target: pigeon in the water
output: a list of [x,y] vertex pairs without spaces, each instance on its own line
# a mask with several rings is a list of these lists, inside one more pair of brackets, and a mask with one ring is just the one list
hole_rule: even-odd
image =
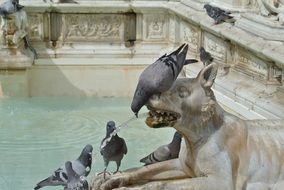
[[67,175],[68,178],[67,183],[64,189],[65,190],[88,190],[89,186],[88,187],[88,183],[86,179],[81,179],[79,175],[73,170],[72,166],[72,162],[68,161],[65,164],[66,171]]
[[204,66],[206,66],[212,63],[213,59],[213,58],[210,53],[206,51],[203,47],[200,47],[200,59],[203,63]]
[[166,54],[162,56],[156,61],[152,64],[147,67],[141,74],[139,78],[138,84],[135,91],[133,99],[131,104],[131,108],[137,117],[139,111],[145,104],[151,96],[155,94],[159,94],[168,90],[172,85],[178,76],[182,69],[184,65],[192,63],[199,62],[194,59],[190,59],[186,60],[186,56],[189,45],[183,44],[177,50],[173,52],[168,55]]
[[181,139],[182,137],[180,133],[176,132],[175,133],[171,143],[167,144],[168,145],[163,145],[158,148],[153,152],[147,156],[141,159],[140,162],[145,163],[145,165],[149,165],[155,163],[164,161],[176,158],[178,158],[179,152],[180,151]]
[[12,14],[22,9],[25,6],[23,6],[19,4],[19,0],[7,0],[7,1],[0,5],[0,15],[4,17],[5,18],[10,14]]
[[116,129],[114,121],[109,121],[106,126],[106,136],[101,142],[101,148],[100,152],[103,157],[104,161],[105,168],[103,172],[102,172],[104,175],[104,179],[105,177],[106,170],[110,161],[115,161],[117,166],[116,172],[118,172],[121,164],[121,161],[125,154],[127,154],[127,147],[124,139],[120,137],[116,134],[115,135],[111,137],[110,141],[103,147],[102,146],[103,142],[108,138],[109,138],[111,133]]
[[223,10],[217,7],[212,6],[208,4],[205,4],[203,8],[207,9],[206,10],[207,15],[212,18],[214,19],[216,25],[217,24],[224,22],[234,23],[235,21],[235,20],[232,15],[231,17],[229,14],[231,14],[230,12]]
[[[79,3],[73,0],[59,0],[58,3],[73,3],[77,4]],[[53,3],[53,0],[51,0],[49,1]],[[48,1],[44,0],[42,1],[46,2]]]
[[[72,167],[75,172],[81,177],[81,176],[85,176],[86,177],[90,173],[92,161],[92,155],[93,147],[89,144],[85,146],[80,155],[76,160],[72,161]],[[41,188],[45,186],[51,186],[66,185],[68,180],[66,169],[65,165],[55,170],[57,171],[54,171],[53,175],[45,179],[38,183],[34,189],[36,190]]]

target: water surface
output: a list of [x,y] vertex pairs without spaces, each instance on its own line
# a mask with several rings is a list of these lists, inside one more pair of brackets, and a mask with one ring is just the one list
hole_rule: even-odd
[[[92,144],[94,148],[94,152],[93,156],[94,160],[90,177],[96,173],[102,171],[104,167],[102,158],[99,152],[99,146],[102,139],[105,135],[105,126],[108,120],[114,120],[118,125],[131,118],[133,114],[130,109],[131,99],[125,98],[53,98],[20,98],[4,99],[0,100],[0,190],[31,190],[37,182],[47,177],[56,169],[66,161],[74,159],[79,155],[83,147],[88,143]],[[146,126],[143,118],[130,123],[128,127],[123,129],[119,132],[119,136],[125,138],[128,148],[128,153],[122,162],[121,170],[133,167],[141,166],[139,160],[146,155],[151,152],[160,145],[170,142],[174,131],[168,128],[162,129],[152,129]],[[115,163],[110,163],[108,171],[114,171],[116,167]],[[52,190],[63,189],[62,187],[47,187],[42,189]],[[145,108],[140,111],[146,112]]]

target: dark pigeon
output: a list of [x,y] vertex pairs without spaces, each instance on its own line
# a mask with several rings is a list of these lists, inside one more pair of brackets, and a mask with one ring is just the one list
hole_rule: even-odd
[[64,189],[65,190],[88,190],[89,186],[88,187],[88,183],[86,179],[81,179],[79,175],[73,170],[72,166],[72,162],[68,161],[65,164],[66,171],[67,175],[68,178],[67,183]]
[[164,161],[176,158],[178,158],[179,153],[180,149],[182,135],[177,132],[175,132],[174,136],[171,143],[167,144],[168,145],[163,145],[158,148],[153,152],[147,156],[141,159],[140,162],[145,163],[145,165],[149,165],[155,163]]
[[203,63],[204,66],[206,66],[212,63],[213,59],[214,60],[210,53],[206,51],[202,46],[200,49],[200,59]]
[[186,60],[186,56],[189,45],[183,44],[175,51],[168,55],[166,54],[162,56],[156,61],[152,64],[147,67],[141,74],[139,78],[138,84],[135,91],[133,99],[131,104],[131,108],[137,117],[139,111],[145,104],[151,96],[155,94],[159,94],[168,90],[172,85],[178,76],[182,69],[184,65],[192,63],[199,62],[197,60],[193,59]]
[[[73,170],[75,171],[77,175],[86,177],[90,173],[92,161],[92,155],[93,147],[89,144],[85,146],[80,155],[77,159],[71,162]],[[62,166],[55,171],[54,171],[53,175],[45,179],[38,183],[34,189],[36,190],[41,188],[45,186],[56,186],[61,185],[65,186],[67,184],[68,178],[65,165],[63,166]]]
[[0,5],[0,15],[4,17],[5,18],[7,18],[7,16],[16,12],[22,9],[25,6],[23,6],[19,4],[19,0],[9,0]]
[[231,14],[230,12],[223,10],[217,7],[212,6],[208,4],[205,4],[203,8],[207,9],[206,10],[207,15],[210,17],[214,19],[215,24],[219,24],[223,22],[225,22],[234,23],[235,21],[235,20],[232,15],[231,17],[229,14]]
[[116,172],[118,172],[120,167],[122,158],[127,154],[127,147],[124,139],[119,137],[117,134],[111,137],[110,141],[103,147],[102,146],[104,141],[108,138],[109,138],[111,133],[116,129],[115,124],[115,122],[111,121],[109,121],[106,126],[106,136],[101,142],[101,148],[100,152],[103,157],[104,161],[105,168],[103,172],[105,179],[105,176],[106,170],[110,161],[115,161],[117,166]]

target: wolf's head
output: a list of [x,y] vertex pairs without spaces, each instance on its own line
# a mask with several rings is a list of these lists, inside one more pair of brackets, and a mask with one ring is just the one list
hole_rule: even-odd
[[147,104],[148,109],[150,110],[148,118],[146,120],[146,124],[151,127],[156,128],[169,126],[177,128],[180,126],[186,126],[190,123],[197,121],[197,117],[204,122],[210,119],[214,113],[216,102],[213,92],[211,89],[217,74],[217,64],[211,64],[204,68],[200,72],[196,78],[181,78],[177,79],[172,87],[167,91],[159,95],[153,95],[150,99]]

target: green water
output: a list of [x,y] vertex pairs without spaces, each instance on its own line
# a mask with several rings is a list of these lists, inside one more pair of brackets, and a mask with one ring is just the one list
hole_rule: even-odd
[[[92,144],[94,148],[93,157],[94,160],[89,178],[98,172],[103,170],[103,161],[99,151],[99,145],[102,139],[105,135],[105,126],[107,121],[113,120],[118,124],[122,123],[132,117],[133,114],[130,109],[130,99],[122,98],[34,98],[16,99],[0,99],[0,190],[32,190],[37,182],[49,176],[56,169],[67,161],[75,159],[80,153],[83,147],[88,143]],[[134,121],[120,131],[119,136],[125,138],[128,148],[128,153],[122,161],[121,170],[142,165],[138,161],[144,156],[151,152],[160,145],[168,143],[171,139],[174,131],[168,128],[162,129],[152,129],[146,126],[143,119],[139,119]],[[116,167],[114,163],[110,163],[108,171],[114,171]],[[50,190],[63,189],[62,187],[45,187]],[[140,112],[146,112],[145,108]]]

